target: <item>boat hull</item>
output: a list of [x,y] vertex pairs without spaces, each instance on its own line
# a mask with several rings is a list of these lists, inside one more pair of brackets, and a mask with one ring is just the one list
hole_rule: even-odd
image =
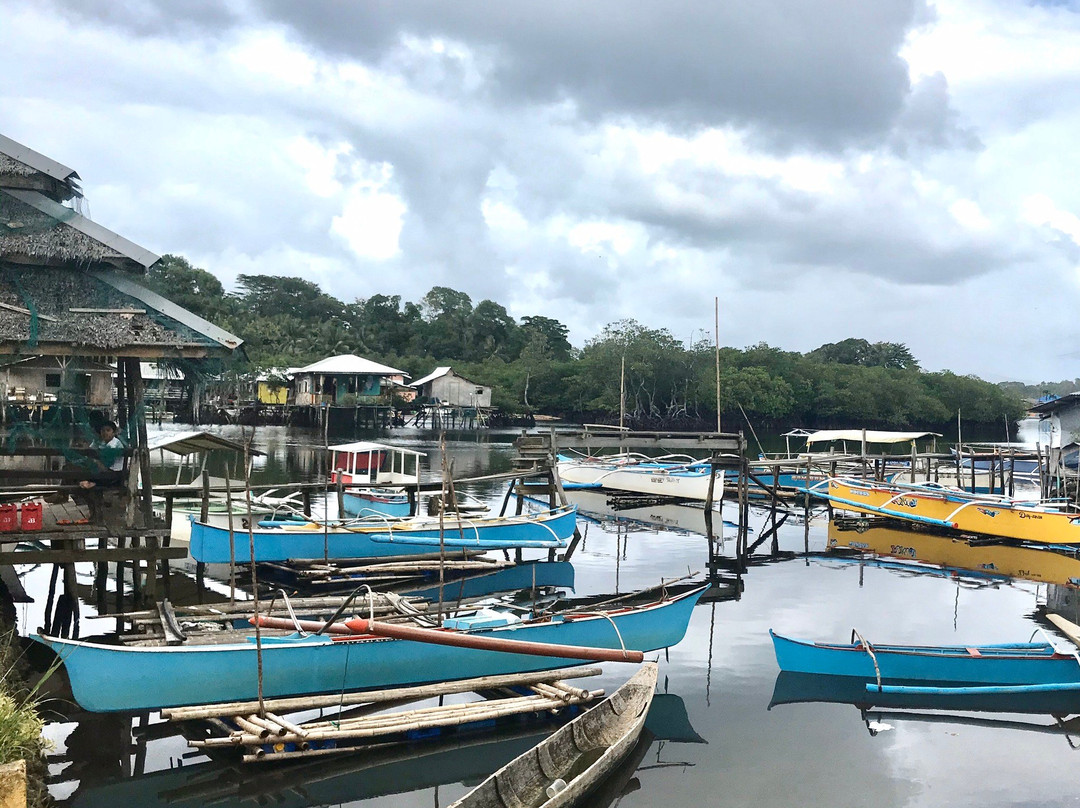
[[[262,644],[263,695],[267,698],[381,688],[550,669],[576,664],[578,660],[463,648],[365,636],[360,638],[293,637],[265,639]],[[253,638],[244,643],[205,646],[133,647],[100,645],[40,636],[32,637],[55,650],[64,662],[76,701],[86,710],[98,712],[132,711],[217,702],[251,700],[258,697],[257,649]],[[648,651],[675,645],[683,638],[693,608],[702,593],[703,587],[677,598],[640,608],[571,620],[526,624],[475,632],[484,636],[568,645]]]
[[830,500],[837,507],[862,513],[881,515],[909,521],[1039,544],[1080,544],[1080,515],[1021,501],[987,495],[983,497],[949,489],[871,483],[844,479],[834,479],[809,490],[816,496]]
[[397,518],[404,518],[411,515],[411,507],[407,495],[388,491],[345,491],[342,495],[342,503],[345,514],[352,516],[366,516],[374,514]]
[[873,657],[861,643],[845,644],[812,643],[783,637],[770,631],[778,664],[782,671],[853,677],[876,683],[880,671],[880,681],[929,682],[945,684],[982,686],[1003,685],[1058,684],[1080,682],[1080,663],[1075,656],[1057,653],[1046,643],[1024,643],[975,647],[953,646],[904,646],[872,645]]
[[[703,502],[708,500],[711,472],[708,466],[687,467],[683,465],[642,463],[621,465],[592,461],[561,460],[558,465],[559,476],[567,488],[599,489],[652,496],[669,497]],[[718,500],[723,496],[724,475],[717,473],[712,494],[713,501]]]
[[[380,559],[426,554],[442,545],[448,548],[482,550],[524,547],[561,548],[573,534],[576,526],[576,508],[566,508],[534,515],[499,517],[487,519],[444,519],[441,534],[438,519],[425,518],[396,522],[354,523],[348,526],[327,526],[313,522],[300,525],[288,524],[272,527],[260,527],[252,532],[255,561],[283,561],[293,559]],[[193,520],[191,528],[190,553],[195,560],[207,563],[230,563],[229,531]],[[248,531],[239,531],[234,534],[234,556],[242,561],[250,558]]]

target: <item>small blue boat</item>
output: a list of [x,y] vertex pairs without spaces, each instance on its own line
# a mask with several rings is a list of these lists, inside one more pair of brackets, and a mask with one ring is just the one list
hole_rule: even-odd
[[426,455],[422,452],[378,443],[363,441],[329,447],[331,472],[330,481],[335,484],[340,483],[345,487],[342,493],[342,505],[346,515],[355,516],[381,515],[398,518],[412,516],[412,507],[404,486],[418,486],[420,479],[420,459]]
[[[263,694],[267,698],[382,688],[558,668],[577,663],[575,659],[466,648],[362,635],[295,634],[262,637]],[[258,697],[257,649],[254,636],[245,636],[242,641],[214,645],[129,647],[32,635],[34,639],[52,648],[62,658],[76,700],[85,710],[99,712],[153,710],[166,707],[254,699]],[[649,651],[675,645],[683,639],[693,608],[707,587],[699,587],[674,597],[642,605],[549,616],[468,631],[484,637],[584,647]]]
[[260,562],[296,559],[382,559],[420,555],[438,551],[440,544],[445,548],[481,551],[497,549],[535,548],[547,549],[564,547],[576,528],[576,506],[567,506],[539,513],[476,518],[446,516],[441,525],[438,517],[421,517],[397,521],[384,518],[359,519],[354,521],[261,523],[250,536],[246,530],[234,531],[232,554],[228,529],[192,520],[190,546],[191,558],[204,563],[229,563],[231,556],[242,562],[250,559],[249,541],[254,540],[255,560]]
[[853,677],[877,684],[881,682],[954,686],[992,687],[996,686],[1065,685],[1080,683],[1080,661],[1075,653],[1062,653],[1048,642],[969,646],[918,646],[869,644],[861,640],[846,644],[814,643],[782,637],[769,630],[780,671]]

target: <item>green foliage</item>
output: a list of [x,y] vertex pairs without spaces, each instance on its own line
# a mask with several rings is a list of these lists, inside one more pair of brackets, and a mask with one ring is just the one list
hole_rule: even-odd
[[[686,347],[665,329],[652,329],[632,319],[611,323],[578,352],[569,344],[567,326],[551,318],[531,314],[517,320],[499,303],[485,299],[474,305],[469,294],[443,286],[433,287],[418,303],[380,293],[347,305],[322,291],[317,284],[298,278],[241,274],[239,293],[227,296],[215,277],[178,256],[167,256],[147,276],[152,289],[243,337],[248,359],[257,368],[300,366],[334,354],[357,353],[420,377],[439,364],[451,364],[470,380],[493,387],[493,404],[507,411],[616,419],[620,411],[620,382],[625,373],[623,405],[629,418],[645,421],[710,423],[716,418],[716,353],[706,340]],[[906,345],[852,338],[823,345],[805,355],[760,343],[743,349],[721,348],[721,402],[725,425],[742,421],[742,411],[754,422],[808,426],[843,425],[928,428],[953,422],[959,409],[965,421],[999,424],[1022,416],[1024,386],[992,385],[974,377],[922,372]],[[235,378],[253,369],[237,359],[224,370]],[[1079,381],[1040,386],[1051,392],[1070,392]]]

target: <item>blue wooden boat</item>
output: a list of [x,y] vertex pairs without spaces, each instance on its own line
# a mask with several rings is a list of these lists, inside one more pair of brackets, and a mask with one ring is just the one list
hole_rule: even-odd
[[[553,669],[577,663],[574,658],[546,657],[382,638],[371,635],[294,634],[262,637],[263,694],[267,698],[394,687],[491,675]],[[233,643],[189,646],[127,647],[32,635],[34,639],[52,648],[63,660],[76,702],[87,711],[103,712],[153,710],[165,707],[254,699],[258,697],[257,648],[253,634]],[[649,651],[676,645],[683,638],[694,606],[707,587],[698,587],[682,594],[642,605],[553,615],[468,631],[485,637],[584,647]]]
[[1020,686],[1046,684],[1066,685],[1080,683],[1080,660],[1075,653],[1062,653],[1049,643],[1019,643],[972,646],[917,646],[868,644],[861,640],[845,644],[814,643],[782,637],[769,630],[781,671],[853,677],[877,684],[881,682],[955,686]]
[[342,496],[342,504],[346,515],[355,516],[381,515],[399,518],[411,516],[413,510],[404,486],[416,486],[420,479],[420,459],[426,455],[422,452],[372,442],[356,442],[330,447],[330,482],[345,486]]
[[[440,545],[440,525],[438,517],[418,517],[402,521],[376,517],[351,521],[311,522],[264,522],[252,532],[256,561],[283,561],[291,559],[382,559],[420,555],[437,551]],[[481,551],[496,549],[536,548],[561,548],[573,536],[576,524],[576,506],[567,506],[539,513],[476,518],[446,516],[443,520],[441,545],[446,548]],[[211,563],[229,563],[231,556],[243,562],[250,558],[248,531],[233,531],[234,552],[230,554],[229,530],[192,519],[190,553],[196,561]]]

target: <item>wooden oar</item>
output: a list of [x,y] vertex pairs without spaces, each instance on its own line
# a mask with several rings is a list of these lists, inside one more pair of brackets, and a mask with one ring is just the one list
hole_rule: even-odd
[[1080,645],[1080,626],[1055,613],[1048,612],[1044,615],[1052,623],[1070,640],[1079,647]]
[[640,651],[563,645],[515,640],[467,634],[459,632],[430,629],[392,624],[360,618],[355,618],[345,622],[348,627],[358,633],[366,633],[398,639],[461,647],[540,656],[599,661],[633,662],[641,663],[645,656]]

